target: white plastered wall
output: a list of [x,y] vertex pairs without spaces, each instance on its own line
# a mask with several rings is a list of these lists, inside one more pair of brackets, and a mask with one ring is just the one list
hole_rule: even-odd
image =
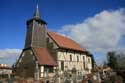
[[[64,51],[58,51],[57,54],[58,58],[57,56],[58,60],[58,66],[61,71],[61,61],[64,61],[64,69],[65,71],[65,67],[66,65],[68,70],[72,70],[73,66],[74,67],[79,71],[85,73],[83,72],[89,72],[85,70],[85,68],[88,68],[90,70],[89,73],[91,71],[92,67],[92,62],[91,64],[92,60],[91,62],[91,57],[88,56],[82,53],[78,52],[71,51],[67,51],[63,50]],[[70,54],[72,56],[72,60],[70,60]],[[88,59],[90,59],[90,61],[88,64]]]

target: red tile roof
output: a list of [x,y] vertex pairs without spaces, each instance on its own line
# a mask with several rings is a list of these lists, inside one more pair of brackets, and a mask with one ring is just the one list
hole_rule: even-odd
[[40,65],[46,65],[53,66],[57,66],[56,62],[54,60],[46,48],[33,48],[33,50]]
[[82,51],[82,52],[85,51],[87,51],[81,47],[80,46],[80,45],[76,43],[76,42],[71,39],[61,35],[54,32],[48,32],[48,34],[56,43],[59,47],[73,50]]
[[5,64],[0,64],[0,69],[11,69],[11,67]]

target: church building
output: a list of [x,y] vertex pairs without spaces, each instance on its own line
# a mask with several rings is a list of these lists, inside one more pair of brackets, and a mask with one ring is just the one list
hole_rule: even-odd
[[49,72],[48,73],[49,76],[53,76],[55,71],[57,70],[61,73],[62,73],[66,70],[71,71],[74,67],[78,73],[84,74],[91,73],[92,69],[93,59],[91,54],[86,49],[81,47],[81,46],[71,39],[58,33],[50,31],[47,28],[47,24],[40,16],[39,10],[38,6],[37,6],[33,17],[27,21],[27,30],[26,35],[25,46],[22,52],[15,65],[15,70],[16,74],[20,76],[25,78],[28,77],[38,78],[42,78],[45,76],[45,72]]

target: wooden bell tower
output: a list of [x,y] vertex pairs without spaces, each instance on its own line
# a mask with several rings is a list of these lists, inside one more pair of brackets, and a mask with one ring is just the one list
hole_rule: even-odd
[[47,35],[46,25],[47,23],[43,20],[42,20],[40,16],[39,9],[38,5],[37,4],[36,10],[35,10],[33,18],[29,19],[27,22],[27,30],[25,44],[25,48],[24,49],[32,47],[46,47],[46,33]]

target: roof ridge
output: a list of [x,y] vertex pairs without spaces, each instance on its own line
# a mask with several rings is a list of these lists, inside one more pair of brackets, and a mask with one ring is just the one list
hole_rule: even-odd
[[50,31],[51,32],[63,37],[67,38],[73,41],[74,43],[75,41],[74,40],[70,38],[59,33]]
[[86,51],[86,49],[81,47],[80,44],[79,44],[75,41],[73,39],[69,38],[66,36],[64,36],[58,33],[54,32],[48,31],[48,34],[59,46],[60,47],[66,48],[79,51]]

